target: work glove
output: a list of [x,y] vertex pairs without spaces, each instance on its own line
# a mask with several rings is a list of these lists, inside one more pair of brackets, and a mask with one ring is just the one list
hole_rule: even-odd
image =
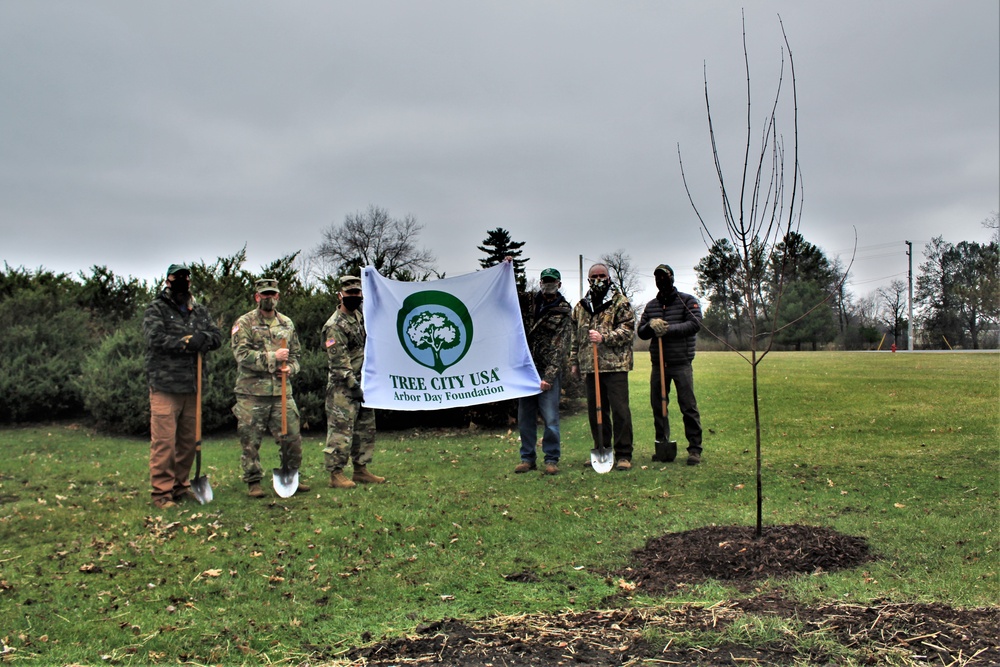
[[654,318],[649,321],[648,325],[653,331],[657,337],[662,337],[668,332],[668,322],[660,318]]
[[206,351],[209,344],[208,336],[204,333],[199,331],[191,335],[187,342],[186,349],[192,352],[201,352]]
[[356,385],[348,389],[348,396],[353,400],[359,402],[363,402],[364,398],[362,389],[360,385]]

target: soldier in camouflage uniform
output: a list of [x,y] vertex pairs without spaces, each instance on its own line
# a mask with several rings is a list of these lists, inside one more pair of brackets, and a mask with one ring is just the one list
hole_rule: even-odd
[[633,432],[629,402],[628,372],[633,369],[633,347],[635,316],[630,302],[611,282],[607,267],[602,264],[595,264],[589,269],[588,278],[590,289],[583,299],[575,306],[572,316],[574,330],[569,362],[573,374],[578,377],[583,372],[587,393],[591,431],[596,445],[598,433],[593,356],[593,345],[597,344],[602,418],[602,443],[613,443],[617,470],[630,470],[633,450]]
[[150,472],[153,502],[158,508],[166,509],[176,506],[176,502],[188,496],[190,491],[189,475],[196,453],[197,355],[221,347],[221,333],[204,306],[196,304],[190,292],[190,272],[187,266],[174,264],[168,268],[167,286],[146,308],[143,321],[143,331],[146,343],[145,365],[150,393]]
[[561,276],[558,270],[547,267],[540,274],[540,288],[536,293],[526,295],[522,302],[522,314],[527,341],[534,364],[541,378],[539,394],[518,399],[518,421],[521,440],[520,462],[514,469],[514,473],[523,473],[536,469],[537,419],[540,413],[544,424],[542,447],[544,459],[543,474],[557,474],[561,450],[559,423],[559,410],[561,374],[567,358],[572,335],[571,307],[560,292]]
[[[328,430],[324,458],[325,469],[330,473],[330,486],[334,488],[353,488],[358,483],[383,483],[386,479],[369,472],[366,467],[372,460],[375,443],[375,417],[373,409],[362,407],[363,395],[360,382],[361,378],[366,336],[361,308],[363,297],[360,279],[354,276],[342,276],[340,280],[341,289],[339,293],[340,305],[325,324],[323,330],[323,339],[328,361],[328,381],[326,403]],[[348,479],[342,472],[350,459],[354,465],[352,479]]]
[[[266,430],[270,432],[287,458],[289,468],[297,470],[301,467],[302,454],[299,412],[294,400],[290,378],[299,372],[301,347],[292,320],[275,309],[280,297],[277,280],[263,277],[255,283],[255,297],[258,307],[240,317],[232,328],[231,345],[238,369],[235,387],[236,401],[233,411],[238,421],[238,432],[242,448],[241,464],[244,482],[248,484],[250,497],[259,498],[265,495],[261,485],[263,473],[258,452]],[[286,373],[287,433],[281,434],[281,373]],[[310,488],[300,481],[297,491],[307,492]]]

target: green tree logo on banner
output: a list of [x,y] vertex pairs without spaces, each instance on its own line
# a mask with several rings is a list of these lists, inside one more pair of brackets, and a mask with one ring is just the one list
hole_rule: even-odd
[[397,317],[397,333],[401,344],[409,356],[416,362],[441,374],[449,367],[459,362],[470,349],[473,336],[473,322],[468,310],[461,301],[449,293],[438,291],[425,291],[410,295],[405,299]]

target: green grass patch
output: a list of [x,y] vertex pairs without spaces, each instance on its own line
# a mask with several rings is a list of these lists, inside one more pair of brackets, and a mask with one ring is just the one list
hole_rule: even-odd
[[[753,431],[749,366],[731,353],[699,353],[694,379],[706,433],[703,465],[653,464],[648,355],[640,354],[631,381],[637,467],[628,473],[595,474],[584,466],[592,446],[584,414],[564,415],[562,473],[513,475],[520,447],[516,431],[380,432],[373,469],[391,483],[345,491],[327,489],[319,437],[307,438],[302,472],[314,491],[289,499],[251,500],[240,480],[238,442],[234,436],[205,441],[204,458],[215,494],[215,502],[160,512],[149,504],[147,441],[104,437],[69,424],[0,429],[5,461],[0,470],[0,632],[5,660],[56,663],[274,662],[326,655],[386,634],[409,632],[426,620],[602,608],[621,588],[612,573],[628,565],[630,552],[652,537],[711,524],[755,522]],[[780,586],[802,601],[938,601],[960,606],[994,605],[998,597],[997,569],[998,483],[1000,479],[1000,354],[779,353],[770,355],[761,366],[765,523],[810,523],[865,537],[882,559],[857,570],[759,583],[762,590]],[[738,594],[721,582],[677,588],[670,599],[711,603]],[[745,642],[766,642],[771,635],[792,630],[747,619]],[[272,441],[262,447],[264,468],[279,465]],[[620,604],[657,605],[639,591]],[[723,641],[737,641],[741,629],[731,627]]]

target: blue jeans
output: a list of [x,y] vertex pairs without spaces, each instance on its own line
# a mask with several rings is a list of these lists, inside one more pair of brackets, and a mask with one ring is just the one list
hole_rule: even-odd
[[560,381],[557,376],[550,389],[539,394],[520,398],[518,404],[518,423],[521,440],[520,457],[522,461],[534,464],[536,460],[537,430],[537,418],[540,413],[544,426],[542,446],[545,463],[558,463],[560,456],[559,407],[560,395]]

